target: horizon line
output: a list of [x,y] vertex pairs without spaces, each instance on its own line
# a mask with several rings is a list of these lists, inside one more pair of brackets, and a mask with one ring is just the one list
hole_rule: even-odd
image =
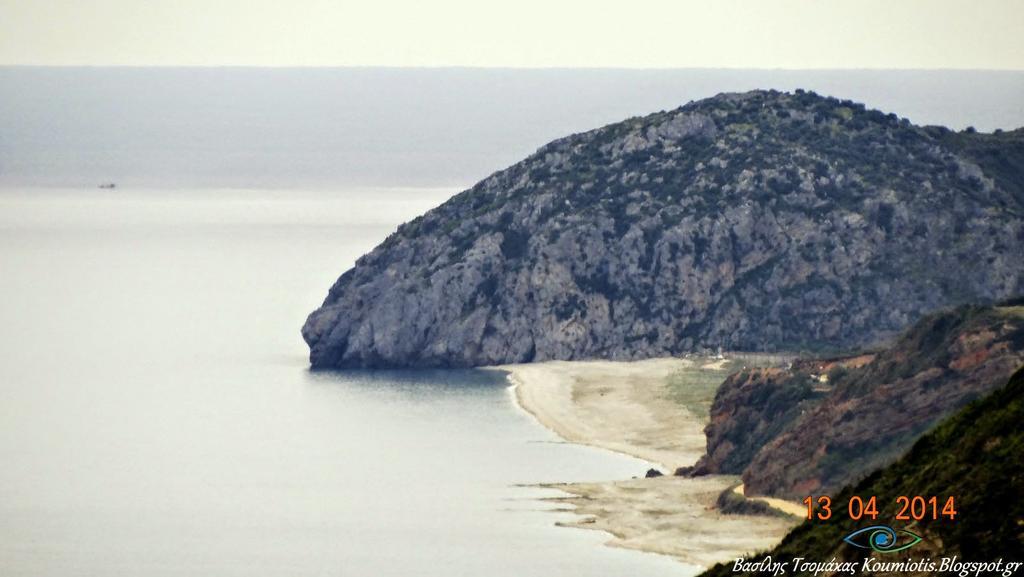
[[811,72],[969,72],[1024,73],[1024,68],[900,67],[806,67],[753,67],[731,66],[636,67],[624,66],[494,66],[472,65],[406,65],[368,64],[311,65],[217,64],[78,64],[0,63],[0,68],[43,68],[62,69],[73,68],[138,69],[303,69],[314,70],[369,70],[373,69],[396,70],[459,70],[516,71],[608,71],[641,72],[704,71]]

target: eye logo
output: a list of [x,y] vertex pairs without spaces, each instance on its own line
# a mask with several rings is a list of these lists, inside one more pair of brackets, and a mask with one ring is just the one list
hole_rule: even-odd
[[[894,553],[908,549],[919,543],[923,538],[909,531],[903,530],[896,530],[891,527],[883,525],[877,525],[860,529],[851,533],[842,539],[847,543],[862,549],[869,549],[879,553]],[[909,537],[908,541],[902,544],[898,544],[900,536]],[[862,535],[866,535],[860,539],[866,539],[868,544],[859,543],[857,538]]]

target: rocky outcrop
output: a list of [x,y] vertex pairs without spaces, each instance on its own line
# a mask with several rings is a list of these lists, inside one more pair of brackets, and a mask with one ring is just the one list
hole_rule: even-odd
[[707,452],[694,467],[681,469],[677,474],[684,476],[696,476],[713,473],[741,474],[763,447],[779,435],[805,412],[823,399],[834,388],[829,383],[829,375],[841,375],[852,369],[863,367],[875,359],[875,354],[860,354],[855,356],[823,359],[794,359],[786,369],[775,367],[754,367],[730,375],[718,389],[705,431],[707,439]]
[[760,449],[774,439],[805,411],[808,404],[820,400],[821,394],[815,394],[812,377],[808,374],[779,368],[752,368],[729,376],[719,389],[710,412],[710,420],[705,429],[708,451],[692,469],[679,471],[683,476],[697,476],[707,474],[741,474]]
[[758,92],[727,94],[554,141],[520,163],[493,175],[401,228],[341,276],[302,328],[314,367],[461,366],[581,358],[635,359],[715,348],[762,351],[839,349],[863,345],[895,333],[931,310],[962,302],[987,302],[1024,289],[1024,251],[1023,132],[983,135],[920,127],[861,105],[805,93]]
[[717,392],[706,431],[708,452],[691,474],[742,473],[746,493],[796,499],[834,492],[898,458],[923,434],[943,418],[1001,385],[1024,361],[1024,302],[1008,302],[1005,306],[989,307],[967,306],[926,317],[888,348],[871,357],[797,363],[790,369],[755,369],[732,375]]

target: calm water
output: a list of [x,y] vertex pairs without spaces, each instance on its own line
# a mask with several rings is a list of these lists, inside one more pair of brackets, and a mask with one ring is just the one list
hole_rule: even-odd
[[688,575],[692,570],[667,558],[603,547],[603,534],[553,527],[560,516],[532,498],[549,493],[512,486],[516,483],[624,478],[643,472],[645,463],[605,452],[564,444],[515,407],[501,377],[479,372],[308,373],[298,327],[337,275],[402,221],[445,199],[449,190],[355,190],[343,192],[30,190],[0,190],[0,487],[0,573],[6,576],[438,575],[578,576]]
[[467,186],[522,158],[550,140],[727,91],[804,88],[843,98],[853,99],[922,124],[941,124],[960,129],[970,125],[984,131],[1024,127],[1024,72],[961,71],[809,70],[576,70],[313,68],[62,68],[0,67],[0,184],[91,187],[110,180],[129,186],[336,187],[340,185]]

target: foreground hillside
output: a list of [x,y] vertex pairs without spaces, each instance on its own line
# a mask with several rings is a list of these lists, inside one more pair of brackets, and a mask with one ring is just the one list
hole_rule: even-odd
[[716,347],[732,350],[817,350],[860,346],[897,332],[931,310],[962,302],[987,302],[1021,292],[1024,283],[1024,193],[1024,131],[990,135],[921,127],[857,104],[804,93],[758,92],[727,94],[554,141],[520,163],[491,176],[400,229],[341,276],[302,328],[314,367],[464,366],[582,358],[630,359],[663,356]]
[[[844,560],[859,560],[865,557],[887,557],[846,544],[842,539],[855,530],[874,524],[883,524],[912,532],[923,539],[905,554],[879,560],[894,561],[958,556],[961,561],[978,562],[1024,560],[1024,481],[1024,376],[1023,369],[1014,374],[1006,385],[987,397],[970,405],[920,439],[905,457],[860,482],[833,495],[833,502],[843,508],[852,496],[876,496],[880,515],[876,521],[851,521],[846,514],[837,514],[827,521],[807,521],[795,529],[769,554],[776,560],[788,560],[799,556],[813,561]],[[947,518],[904,521],[896,520],[896,498],[901,495],[956,496],[957,516],[952,521]],[[731,564],[721,564],[710,569],[704,576],[737,575]],[[940,574],[932,569],[912,574]],[[888,574],[905,575],[907,571],[895,571]]]
[[791,369],[752,369],[730,376],[717,392],[706,431],[708,453],[697,466],[695,473],[742,473],[747,495],[770,495],[799,500],[812,493],[836,491],[900,457],[914,441],[944,417],[1000,386],[1024,361],[1024,300],[991,307],[965,306],[928,316],[900,337],[892,346],[873,355],[830,361],[795,363]]

